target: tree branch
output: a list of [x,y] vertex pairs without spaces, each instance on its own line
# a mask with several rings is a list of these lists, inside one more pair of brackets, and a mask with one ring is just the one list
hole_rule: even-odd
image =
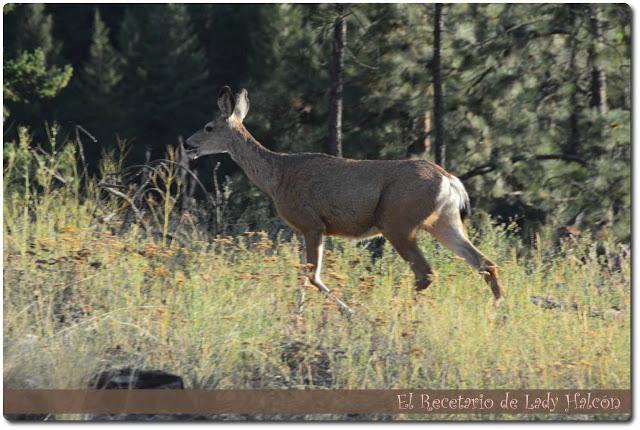
[[[588,166],[586,160],[573,155],[559,153],[557,154],[540,154],[529,157],[525,156],[515,156],[511,158],[512,163],[516,163],[521,161],[525,161],[533,159],[541,161],[554,160],[558,160],[577,163],[584,167]],[[465,180],[477,176],[483,175],[497,169],[499,167],[494,161],[483,165],[478,166],[463,174],[458,176],[460,180]]]

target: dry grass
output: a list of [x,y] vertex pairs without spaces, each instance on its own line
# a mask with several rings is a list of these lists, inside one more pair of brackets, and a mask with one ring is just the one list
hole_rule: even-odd
[[[588,388],[630,388],[630,259],[623,259],[618,272],[597,261],[595,247],[586,239],[567,252],[550,257],[536,251],[517,258],[517,244],[503,229],[486,227],[478,247],[499,263],[507,297],[499,307],[493,305],[489,288],[470,268],[425,237],[421,246],[440,275],[436,283],[416,299],[413,290],[410,268],[387,246],[383,257],[372,265],[368,252],[350,242],[332,239],[326,257],[324,280],[356,313],[349,322],[321,295],[308,286],[303,310],[299,313],[296,302],[299,294],[298,244],[259,232],[208,241],[195,237],[189,246],[146,237],[135,227],[123,235],[113,235],[111,224],[103,219],[105,203],[117,208],[117,199],[79,198],[76,179],[57,187],[42,181],[47,172],[22,168],[19,160],[31,155],[11,145],[16,162],[5,165],[4,214],[4,375],[6,388],[83,388],[99,369],[118,366],[134,366],[166,370],[182,376],[190,389],[310,387],[327,388],[488,388]],[[579,305],[578,310],[549,310],[531,304],[531,295],[549,296]],[[622,309],[617,315],[590,316],[590,309]],[[65,177],[78,178],[72,167],[56,166]]]

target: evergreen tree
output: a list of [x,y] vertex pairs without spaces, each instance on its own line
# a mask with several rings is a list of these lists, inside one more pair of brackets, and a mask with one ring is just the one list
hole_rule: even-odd
[[122,77],[120,70],[120,60],[118,55],[113,48],[109,39],[109,31],[101,19],[100,14],[97,8],[94,15],[94,27],[92,39],[89,51],[89,60],[83,68],[79,77],[81,90],[85,95],[95,97],[100,97],[104,99],[100,106],[103,107],[112,101],[112,97]]
[[37,48],[33,53],[27,52],[22,53],[19,57],[13,60],[6,60],[3,66],[4,78],[4,96],[7,101],[18,103],[29,103],[38,99],[49,99],[54,97],[67,85],[72,74],[72,70],[71,66],[66,66],[62,69],[47,66],[44,52]]
[[[379,159],[412,156],[434,159],[427,147],[439,140],[455,143],[446,150],[446,168],[463,179],[476,208],[493,212],[506,201],[547,214],[551,223],[563,223],[584,211],[586,224],[610,223],[620,238],[628,236],[630,179],[630,50],[631,16],[627,5],[501,4],[447,4],[441,20],[440,59],[441,103],[434,100],[437,56],[434,6],[407,4],[356,4],[344,6],[349,38],[342,48],[343,105],[341,129],[344,157]],[[13,124],[29,125],[40,131],[45,120],[71,126],[80,122],[109,146],[114,134],[136,138],[134,149],[153,146],[154,157],[163,156],[165,144],[176,144],[176,136],[190,134],[215,113],[215,95],[222,84],[249,88],[253,107],[245,122],[252,132],[272,149],[288,152],[323,151],[331,132],[331,64],[336,16],[335,5],[279,4],[259,5],[208,5],[101,5],[92,27],[89,18],[95,6],[17,5],[4,8],[4,106],[10,113],[4,131]],[[63,65],[51,30],[64,42],[64,57],[82,71],[70,81],[73,91],[64,89],[72,72]],[[197,161],[210,172],[210,162],[223,160],[219,175],[231,173],[235,166],[226,156]],[[238,193],[237,207],[245,207],[257,193]],[[446,125],[436,137],[435,129],[440,120]],[[110,46],[108,33],[120,35]],[[250,190],[244,182],[237,183],[238,190]],[[440,103],[443,114],[436,118],[435,111]]]
[[116,40],[112,37],[117,34],[124,10],[127,6],[123,4],[102,4],[80,3],[70,4],[51,3],[47,5],[47,10],[51,15],[55,24],[54,35],[62,44],[61,57],[79,71],[89,59],[89,50],[92,43],[94,31],[94,16],[97,8],[100,12],[100,19],[109,30],[112,45]]
[[11,115],[14,120],[18,121],[23,125],[39,126],[42,118],[44,107],[47,101],[57,96],[68,84],[73,72],[72,66],[68,65],[63,68],[47,65],[44,52],[37,48],[34,52],[24,52],[15,59],[4,60],[3,69],[4,79],[3,86],[4,104],[3,115],[5,119]]
[[277,9],[272,5],[262,5],[258,7],[247,4],[191,4],[187,7],[195,30],[206,55],[211,82],[218,90],[221,86],[228,85],[234,87],[239,86],[258,71],[250,67],[250,59],[254,54],[261,55],[257,47],[267,48],[262,54],[268,56],[268,49],[265,42],[273,36],[265,31],[265,27],[271,27],[270,23],[265,21],[266,17],[272,14]]
[[[626,215],[615,207],[624,207],[620,200],[629,193],[625,180],[629,169],[621,169],[613,187],[604,186],[603,176],[613,179],[612,171],[595,176],[593,172],[619,162],[628,155],[629,135],[620,127],[607,131],[607,116],[597,110],[590,112],[592,72],[588,52],[592,42],[592,32],[585,17],[585,6],[549,5],[467,5],[451,8],[450,18],[455,24],[450,43],[444,46],[454,67],[446,82],[449,111],[447,134],[456,136],[457,144],[451,153],[456,163],[453,171],[462,177],[473,201],[487,202],[485,208],[490,209],[492,199],[506,199],[532,205],[550,215],[549,220],[553,223],[565,222],[587,207],[585,218],[587,223],[597,224],[608,217],[616,222]],[[600,55],[609,59],[607,66],[619,71],[605,73],[619,76],[629,58],[601,46],[604,51]],[[614,28],[623,40],[628,27],[606,23]],[[616,159],[604,162],[601,158],[605,153]],[[618,120],[626,115],[622,112],[615,111]],[[598,138],[600,132],[612,137]]]
[[214,94],[209,85],[206,59],[193,29],[185,6],[180,4],[150,5],[143,8],[130,8],[125,15],[120,36],[124,60],[122,86],[126,128],[140,141],[153,148],[156,156],[161,156],[167,144],[176,144],[178,135],[189,133],[201,125],[211,116]]
[[245,49],[248,57],[248,68],[252,76],[242,84],[249,89],[252,105],[261,107],[252,110],[245,120],[248,126],[271,148],[281,151],[294,152],[308,151],[321,152],[327,137],[328,106],[326,92],[329,80],[327,64],[322,62],[325,58],[322,46],[318,41],[321,31],[314,20],[317,15],[319,5],[275,4],[260,8],[260,14],[254,18],[250,25],[257,31],[248,31],[251,36]]
[[29,3],[31,4],[20,5],[14,13],[18,14],[19,30],[15,35],[15,53],[26,51],[33,51],[40,49],[49,63],[55,63],[59,62],[60,44],[53,37],[53,21],[51,15],[46,12],[46,4],[42,3]]
[[433,55],[432,42],[432,25],[424,19],[423,7],[399,4],[377,4],[373,5],[350,5],[350,43],[346,47],[344,102],[350,108],[345,110],[343,127],[344,133],[345,156],[359,158],[404,158],[410,146],[420,140],[424,145],[426,113],[431,110],[432,98],[427,95],[432,82],[428,64]]
[[45,4],[24,4],[4,10],[6,25],[4,32],[5,40],[5,49],[3,65],[4,76],[3,91],[4,95],[3,110],[3,118],[10,120],[5,123],[5,131],[16,123],[34,128],[34,133],[38,136],[45,121],[51,121],[56,118],[54,100],[69,83],[74,69],[69,65],[63,65],[59,58],[60,44],[53,39],[53,23],[51,15],[46,12]]
[[[109,30],[102,21],[99,10],[96,8],[94,12],[92,41],[89,50],[89,58],[83,66],[78,77],[74,82],[74,90],[69,98],[68,102],[71,106],[69,115],[74,123],[81,125],[91,133],[98,138],[98,142],[110,141],[116,134],[121,132],[120,102],[118,91],[118,86],[122,78],[121,69],[121,61],[119,55],[112,46],[109,37]],[[90,163],[99,156],[99,151],[86,151]]]

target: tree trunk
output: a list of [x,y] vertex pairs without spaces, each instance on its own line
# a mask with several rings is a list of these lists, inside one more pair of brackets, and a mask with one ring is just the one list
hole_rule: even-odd
[[[423,152],[429,154],[431,150],[432,144],[431,138],[432,130],[432,113],[430,110],[426,110],[424,114],[423,130],[424,134],[423,145]],[[433,96],[433,88],[429,86],[428,96]]]
[[598,109],[602,114],[606,114],[608,110],[607,93],[607,85],[606,74],[599,65],[598,54],[602,49],[602,26],[599,15],[598,5],[589,5],[587,9],[590,27],[591,37],[591,41],[588,54],[591,67],[591,86],[590,90],[591,94],[590,106]]
[[430,111],[426,111],[424,115],[423,128],[423,138],[421,144],[420,152],[424,154],[428,154],[431,150],[431,145],[432,147],[430,135],[431,133],[432,123],[431,119],[432,115]]
[[433,59],[431,64],[433,81],[433,114],[434,124],[435,158],[436,163],[445,169],[446,156],[446,148],[444,140],[444,114],[441,69],[441,37],[442,3],[435,3],[434,27],[433,31],[434,37]]
[[[579,111],[580,107],[578,105],[578,83],[579,75],[576,71],[577,37],[577,28],[573,32],[569,41],[570,56],[568,69],[572,75],[572,82],[573,86],[572,91],[569,97],[569,106],[571,110],[568,127],[569,127],[566,145],[563,153],[569,155],[577,155],[579,152],[579,142],[580,138],[579,127]],[[574,25],[576,25],[576,21],[574,18]]]
[[406,159],[426,159],[431,150],[431,141],[430,137],[431,129],[431,111],[427,110],[424,115],[423,120],[423,131],[418,139],[412,143],[407,147],[406,154]]
[[331,155],[342,157],[342,122],[343,100],[343,88],[344,50],[346,43],[346,23],[344,17],[344,5],[337,5],[336,8],[337,15],[334,22],[333,29],[333,36],[332,53],[330,75],[331,79],[330,98],[330,106],[329,139],[326,152]]

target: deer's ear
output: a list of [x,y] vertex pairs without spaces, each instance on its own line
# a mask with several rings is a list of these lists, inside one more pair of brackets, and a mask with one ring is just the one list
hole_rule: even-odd
[[241,89],[236,95],[235,102],[234,113],[238,118],[241,123],[246,116],[248,112],[250,104],[249,102],[248,93],[246,89]]
[[233,112],[234,103],[233,102],[233,94],[229,86],[224,86],[220,91],[218,95],[217,103],[219,108],[222,113],[226,118],[230,117]]

